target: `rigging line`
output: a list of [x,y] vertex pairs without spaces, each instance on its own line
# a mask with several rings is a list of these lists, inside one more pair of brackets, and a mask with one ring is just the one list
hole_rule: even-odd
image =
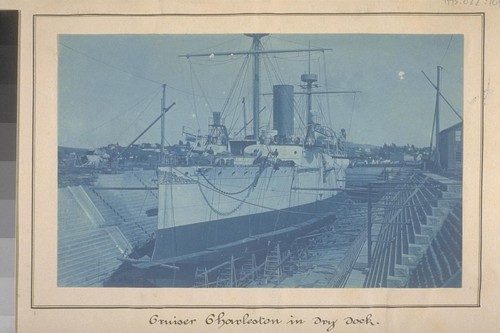
[[313,59],[312,63],[316,65],[317,65],[317,70],[318,76],[321,78],[318,81],[319,82],[321,82],[321,79],[324,77],[322,76],[326,76],[326,72],[322,72],[321,69],[321,62],[319,58],[317,59]]
[[[239,93],[238,98],[236,101],[237,104],[236,104],[235,108],[238,108],[242,95],[243,97],[243,92],[245,88],[245,84],[247,81],[247,77],[249,72],[247,69],[244,73],[244,76],[241,81],[240,89]],[[247,65],[248,66],[249,66],[250,60],[249,58]],[[245,123],[244,126],[246,126]]]
[[[65,47],[79,54],[97,62],[114,69],[135,77],[144,80],[157,84],[162,85],[164,84],[169,88],[175,91],[185,94],[189,96],[193,96],[190,92],[186,91],[183,90],[170,85],[164,82],[160,82],[156,80],[145,77],[125,70],[116,66],[110,64],[99,59],[89,55],[85,53],[75,49],[65,44],[61,43],[59,43],[60,45]],[[201,96],[196,96],[199,97]]]
[[94,61],[114,69],[135,77],[143,80],[151,82],[157,84],[162,84],[162,82],[139,75],[129,71],[123,69],[114,65],[112,65],[88,54],[73,48],[63,43],[59,42],[59,46],[60,45],[76,53],[86,57]]
[[[236,123],[238,122],[239,118],[239,113],[234,110],[233,110],[232,114],[232,118],[229,127],[227,129],[228,135],[231,136],[231,134]],[[238,117],[237,115],[238,113]]]
[[[192,98],[193,102],[193,106],[196,118],[196,120],[198,127],[198,131],[202,130],[201,129],[201,126],[199,121],[197,104],[196,102],[196,98]],[[193,63],[189,62],[190,70],[190,82],[192,91],[192,95],[195,96],[194,86],[193,79],[193,71],[192,64]]]
[[[332,115],[332,111],[330,101],[330,94],[326,94],[327,107],[328,117],[329,127],[333,128]],[[329,89],[327,77],[328,77],[327,72],[326,61],[324,51],[323,54],[323,58],[322,56],[323,62],[323,68],[324,76],[325,90],[328,91],[329,91]]]
[[[196,97],[204,97],[199,95],[194,95],[191,93],[174,87],[167,84],[166,85],[167,87],[173,90],[189,96]],[[211,97],[211,99],[222,99],[224,98]]]
[[[269,78],[268,80],[270,81],[271,85],[272,87],[273,85],[273,83],[271,77],[271,73],[269,71],[268,63],[264,62],[267,74]],[[269,112],[269,119],[267,121],[267,125],[270,129],[271,127],[271,121],[273,114],[272,112]],[[266,100],[266,104],[268,103]]]
[[[304,104],[303,100],[305,98],[304,95],[300,96],[299,101],[295,101],[295,98],[294,101],[294,116],[297,116],[302,126],[299,125],[297,128],[303,138],[306,135],[305,130],[306,126],[304,120],[303,120],[301,112],[303,108],[300,106]],[[299,134],[296,135],[299,136]]]
[[431,134],[431,138],[429,148],[429,157],[431,157],[433,144],[434,133],[435,131],[436,117],[435,113],[434,113],[432,129]]
[[275,57],[266,56],[265,58],[269,64],[269,66],[274,74],[275,77],[277,82],[282,85],[285,84],[286,84],[284,80],[282,74],[281,76],[282,71],[280,68],[279,63]]
[[155,96],[153,96],[153,97],[143,110],[142,110],[134,120],[134,121],[129,124],[118,136],[115,141],[118,141],[126,131],[127,131],[134,125],[135,125],[138,120],[151,105],[154,100],[154,98],[159,92],[159,90]]
[[[288,53],[290,54],[274,55],[273,56],[274,59],[278,59],[282,61],[293,62],[304,62],[308,60],[308,55],[303,55],[299,53],[295,54],[296,53]],[[319,56],[317,56],[311,55],[311,61],[317,62],[319,60]]]
[[[246,69],[248,64],[249,56],[247,56],[242,64],[238,73],[235,81],[231,88],[230,92],[227,97],[224,105],[222,111],[224,113],[232,109],[236,109],[239,103],[239,98],[241,95],[242,88],[244,84],[244,81],[246,77],[247,71]],[[232,111],[232,116],[231,123],[228,129],[228,133],[230,134],[235,123],[239,117],[239,115],[235,121],[235,119],[237,112]],[[238,98],[235,98],[236,94],[235,92],[239,85],[240,89]],[[230,103],[236,104],[231,106]],[[243,71],[244,75],[241,75]]]
[[172,145],[165,137],[163,141],[164,146],[172,146]]
[[[203,97],[204,98],[206,103],[209,108],[211,113],[213,113],[213,110],[203,89],[202,88],[201,84],[195,71],[192,71],[193,76],[195,79],[202,93]],[[191,61],[188,57],[188,62],[192,62]]]
[[[265,70],[267,77],[268,83],[272,86],[274,82],[273,83],[273,78],[269,68],[269,66],[268,62],[264,60],[263,62]],[[266,59],[264,56],[263,59]]]
[[349,128],[347,133],[348,137],[350,137],[350,133],[352,122],[354,112],[355,108],[356,94],[354,94],[353,99],[351,114],[349,125]]
[[447,80],[447,82],[452,82],[454,86],[460,88],[458,89],[462,89],[463,83],[463,78],[461,79],[455,74],[443,67],[440,68],[442,68],[442,72],[446,73],[450,76],[447,76],[452,79],[451,81]]
[[[273,113],[274,112],[269,112],[269,117],[268,122],[270,129],[272,129]],[[273,108],[270,108],[270,110],[273,110]],[[267,103],[268,105],[270,104],[268,103]]]
[[[313,97],[317,106],[316,107],[318,113],[318,110],[321,117],[320,119],[323,123],[323,124],[321,123],[319,124],[325,126],[324,122],[326,122],[326,118],[324,114],[321,102],[319,97],[317,95]],[[318,122],[318,119],[316,119],[316,122]]]
[[74,138],[75,141],[79,139],[85,135],[87,135],[91,133],[109,123],[119,118],[124,116],[127,113],[132,110],[137,106],[149,98],[153,98],[154,99],[161,89],[161,87],[158,87],[157,90],[153,91],[153,94],[144,97],[136,103],[131,106],[123,111],[124,112],[120,112],[115,116],[103,122],[99,125],[90,130],[83,133]]
[[[249,71],[245,71],[244,74],[244,76],[241,81],[240,88],[238,96],[239,97],[235,99],[235,104],[234,109],[237,110],[239,106],[245,85],[246,79],[248,72]],[[233,132],[234,129],[239,120],[242,113],[243,112],[233,112],[238,114],[238,116],[231,125],[229,129],[229,133]],[[242,128],[244,128],[246,125],[247,124],[243,124]]]
[[[444,101],[456,115],[462,122],[464,120],[451,104],[439,90],[438,93],[438,98],[441,97]],[[425,73],[425,72],[422,71],[422,72],[431,85],[437,90],[438,88],[429,78]]]
[[243,37],[241,35],[237,35],[236,37],[226,41],[222,42],[218,44],[212,45],[209,47],[198,50],[190,53],[202,53],[206,50],[210,50],[211,49],[216,48],[222,45],[227,44],[234,41],[239,39],[241,43],[241,41]]
[[234,56],[230,58],[225,60],[221,60],[217,59],[217,60],[212,59],[206,60],[193,60],[193,64],[196,65],[206,67],[213,67],[224,66],[230,63],[238,62],[243,57],[239,56]]
[[237,86],[241,80],[241,76],[242,72],[244,72],[248,63],[249,56],[247,55],[244,60],[242,64],[232,85],[231,86],[230,90],[221,110],[221,114],[223,115],[227,109],[227,108],[232,97]]
[[[273,110],[272,102],[273,101],[269,102],[269,96],[264,96],[261,99],[262,104],[266,106],[263,106],[269,110]],[[271,124],[272,118],[272,112],[270,112],[269,115],[268,124]]]
[[294,102],[294,106],[295,104],[296,106],[297,107],[293,108],[297,110],[296,114],[297,113],[299,120],[302,124],[303,127],[307,126],[306,125],[300,111],[301,111],[300,105],[298,104],[304,104],[303,102],[304,96],[301,96],[300,99],[300,101]]
[[274,65],[271,59],[269,61],[271,69],[272,69],[277,80],[280,84],[284,84],[284,81],[282,75],[281,77],[281,72],[278,61],[275,58]]
[[[265,58],[268,62],[271,69],[274,74],[275,77],[278,82],[283,85],[285,83],[282,76],[281,75],[281,70],[279,64],[277,60],[274,56],[272,58],[268,56],[265,57]],[[274,63],[273,61],[274,59]]]
[[[275,70],[270,60],[269,61],[268,57],[264,57],[264,61],[263,61],[265,69],[266,69],[266,73],[268,77],[268,82],[270,83],[271,87],[274,85],[273,78],[270,68],[271,66],[271,69]],[[274,74],[276,80],[279,84],[283,84],[283,82],[278,73],[275,72],[275,76]],[[272,113],[271,111],[269,114],[268,126],[270,126],[271,125]]]
[[445,52],[440,62],[438,63],[441,65],[446,56],[452,41],[453,37],[453,35],[451,35]]
[[[231,136],[231,134],[233,131],[233,130],[240,118],[240,113],[236,111],[237,107],[237,106],[238,105],[234,106],[234,109],[232,113],[233,116],[231,120],[231,123],[227,129],[229,135]],[[238,100],[240,95],[241,97],[241,90],[238,98]]]
[[[173,237],[175,249],[175,255],[177,255],[177,248],[178,250],[177,243],[177,231],[175,218],[174,203],[174,199],[170,200],[170,211],[172,223]],[[174,198],[173,191],[173,186],[170,186],[170,198]],[[172,170],[172,167],[170,167],[170,170]]]
[[320,48],[313,45],[311,45],[308,43],[303,43],[297,42],[290,40],[278,37],[276,35],[272,35],[268,38],[271,39],[275,39],[283,41],[294,44],[303,46],[308,47],[312,46],[316,48]]
[[[268,77],[268,82],[271,86],[272,87],[274,85],[273,78],[270,68],[274,71],[275,75],[274,75],[276,80],[279,84],[283,84],[283,81],[279,74],[279,73],[276,72],[276,70],[271,62],[268,58],[269,57],[264,57],[265,61],[264,62],[264,66],[266,70],[266,73]],[[271,124],[272,115],[273,115],[271,111],[269,114],[268,126],[272,125]]]
[[277,81],[281,84],[284,84],[284,81],[281,75],[280,76],[281,71],[279,65],[279,64],[275,56],[269,57],[271,56],[267,56],[263,58],[270,63],[269,64],[269,65],[274,73],[275,76]]
[[[268,63],[265,61],[263,61],[265,72],[267,76],[267,80],[268,84],[273,85],[272,75],[271,75],[269,70]],[[262,128],[264,126],[261,121],[260,128]],[[265,57],[262,58],[265,59]],[[269,121],[268,124],[269,126]]]

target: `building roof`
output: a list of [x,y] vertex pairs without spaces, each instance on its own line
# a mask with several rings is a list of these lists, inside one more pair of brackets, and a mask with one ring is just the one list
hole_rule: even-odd
[[463,123],[462,121],[458,123],[447,128],[440,131],[440,134],[443,134],[448,132],[453,131],[459,128],[463,128]]

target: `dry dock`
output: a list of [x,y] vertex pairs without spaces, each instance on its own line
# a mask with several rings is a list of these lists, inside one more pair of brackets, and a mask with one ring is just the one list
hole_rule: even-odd
[[264,258],[257,263],[254,256],[250,264],[238,265],[246,258],[230,259],[220,268],[222,272],[211,281],[207,275],[200,274],[197,287],[222,286],[226,287],[327,288],[461,287],[462,244],[461,209],[462,188],[461,183],[435,174],[406,169],[400,169],[395,172],[376,178],[366,180],[365,184],[350,189],[335,211],[336,217],[324,227],[298,238],[291,244],[271,243]]
[[[323,216],[325,221],[320,228],[286,241],[269,242],[265,247],[242,253],[233,253],[221,257],[220,261],[200,262],[190,277],[194,287],[352,288],[419,287],[460,287],[462,260],[462,183],[435,174],[404,168],[395,168],[380,175],[357,177],[339,197],[332,209],[332,214]],[[99,286],[109,279],[121,264],[120,258],[149,245],[154,235],[155,216],[147,216],[145,212],[154,207],[157,194],[153,191],[101,191],[84,186],[59,188],[59,228],[60,236],[58,244],[59,265],[58,284],[62,286]],[[153,173],[131,172],[117,175],[101,175],[97,185],[120,187],[124,185],[152,186]],[[134,282],[124,286],[171,286],[160,276],[150,277],[134,271]]]

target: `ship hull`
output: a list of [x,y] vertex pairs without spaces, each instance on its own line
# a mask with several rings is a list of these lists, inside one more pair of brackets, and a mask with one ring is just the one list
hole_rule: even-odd
[[269,211],[251,215],[247,215],[202,222],[171,228],[159,229],[156,233],[155,247],[152,259],[156,261],[173,262],[192,261],[201,256],[206,256],[213,252],[222,252],[239,248],[243,251],[262,246],[267,244],[267,242],[297,236],[328,222],[334,218],[333,214],[339,205],[335,203],[336,197],[331,197],[326,199],[286,209]]
[[266,238],[278,238],[281,234],[295,232],[318,222],[323,217],[335,210],[334,199],[339,190],[345,187],[344,165],[348,160],[326,158],[320,154],[308,156],[307,166],[280,167],[268,166],[229,166],[200,169],[195,167],[167,168],[160,170],[159,183],[159,212],[155,246],[152,257],[153,261],[173,262],[182,257],[187,258],[194,253],[217,251],[232,243],[244,247]]

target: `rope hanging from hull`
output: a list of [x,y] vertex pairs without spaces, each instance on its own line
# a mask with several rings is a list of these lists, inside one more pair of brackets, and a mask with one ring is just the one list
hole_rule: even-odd
[[200,193],[201,193],[204,200],[210,209],[215,213],[220,216],[228,216],[232,214],[238,210],[246,201],[250,195],[252,191],[252,187],[248,187],[247,193],[244,198],[240,200],[239,204],[233,209],[228,212],[223,212],[214,207],[210,202],[203,191],[200,182],[198,182],[198,186]]
[[259,168],[259,169],[254,179],[248,186],[241,190],[234,192],[230,192],[224,191],[219,188],[208,179],[203,172],[199,172],[204,179],[207,183],[208,184],[216,190],[216,192],[222,193],[228,195],[235,195],[240,194],[244,192],[252,187],[255,187],[262,172],[262,168]]

